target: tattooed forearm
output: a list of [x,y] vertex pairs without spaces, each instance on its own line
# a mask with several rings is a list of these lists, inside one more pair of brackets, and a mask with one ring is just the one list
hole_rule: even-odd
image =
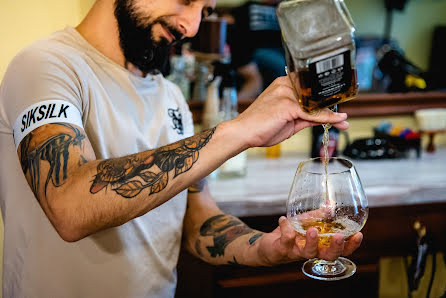
[[45,193],[50,180],[55,187],[62,185],[67,178],[67,170],[69,155],[69,148],[72,146],[82,146],[82,140],[85,139],[85,135],[81,133],[79,129],[69,124],[63,123],[55,123],[51,125],[56,125],[61,127],[63,131],[46,139],[43,143],[39,141],[37,135],[46,127],[40,127],[28,134],[22,141],[19,147],[21,167],[26,176],[29,172],[31,187],[37,198],[39,198],[38,193],[40,182],[40,172],[42,163],[45,162],[49,164],[49,169],[45,181],[44,187]]
[[226,247],[232,242],[241,236],[255,232],[236,217],[231,216],[223,214],[221,214],[210,218],[204,222],[200,229],[200,235],[204,237],[209,236],[213,237],[213,241],[214,245],[206,247],[211,257],[224,256]]
[[202,192],[206,184],[206,179],[203,179],[193,184],[188,188],[188,192],[191,193],[197,193]]
[[110,185],[115,192],[125,198],[132,198],[138,195],[145,189],[149,189],[149,195],[160,192],[167,186],[169,177],[169,172],[174,170],[174,178],[181,174],[190,170],[199,157],[199,151],[207,144],[214,134],[215,128],[195,136],[158,149],[153,152],[136,154],[121,158],[111,159],[100,162],[97,168],[97,173],[89,191],[94,194],[106,187]]
[[234,255],[233,260],[234,261],[228,261],[228,262],[229,265],[238,266],[236,267],[241,266],[236,259]]
[[196,243],[195,244],[195,249],[197,253],[200,257],[203,257],[203,254],[201,250],[201,243],[200,239],[197,239]]
[[258,240],[262,235],[263,237],[263,233],[259,233],[257,234],[256,234],[249,239],[249,244],[252,245],[253,245],[256,240]]

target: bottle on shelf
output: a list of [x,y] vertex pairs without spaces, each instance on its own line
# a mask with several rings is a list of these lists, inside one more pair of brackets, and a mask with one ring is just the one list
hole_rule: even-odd
[[[228,68],[227,72],[223,75],[222,86],[222,98],[220,112],[221,117],[221,121],[225,121],[233,119],[238,116],[238,111],[237,92],[236,88],[235,75],[234,71]],[[248,152],[244,151],[239,154],[226,161],[223,165],[220,166],[218,170],[218,177],[221,178],[240,177],[246,175],[247,161],[247,153]]]
[[203,108],[202,125],[202,130],[206,130],[215,127],[220,121],[220,105],[219,88],[222,80],[221,76],[216,76],[212,82],[210,82],[207,91],[206,102],[205,100]]
[[181,48],[176,51],[175,55],[172,56],[170,60],[171,66],[171,72],[167,79],[171,81],[177,85],[180,89],[185,99],[190,99],[190,81],[187,75],[186,64]]

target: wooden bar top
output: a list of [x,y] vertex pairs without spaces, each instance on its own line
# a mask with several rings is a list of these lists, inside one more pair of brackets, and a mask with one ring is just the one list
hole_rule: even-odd
[[[370,208],[379,207],[386,207],[435,203],[446,203],[446,148],[441,148],[433,154],[423,152],[420,159],[351,160],[356,168],[368,198]],[[285,205],[298,163],[310,157],[302,154],[286,154],[277,159],[268,159],[261,155],[248,156],[247,176],[240,178],[218,179],[208,179],[211,192],[216,199],[218,204],[223,211],[240,217],[274,215],[284,215],[286,210]]]

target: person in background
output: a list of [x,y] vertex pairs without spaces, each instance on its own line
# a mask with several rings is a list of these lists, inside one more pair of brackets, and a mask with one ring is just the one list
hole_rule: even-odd
[[317,256],[330,260],[352,253],[360,244],[363,235],[358,233],[345,242],[342,235],[335,235],[330,247],[318,247],[317,230],[312,227],[304,238],[297,234],[285,217],[281,217],[277,228],[272,233],[264,233],[250,228],[238,219],[221,211],[211,196],[204,178],[228,159],[251,147],[270,146],[285,140],[304,128],[323,123],[331,123],[341,129],[347,129],[346,115],[325,110],[315,115],[308,115],[301,110],[287,78],[277,78],[247,110],[234,119],[193,136],[192,115],[178,87],[164,78],[160,72],[169,57],[169,48],[181,39],[196,35],[202,17],[209,15],[216,5],[216,0],[185,1],[181,0],[97,0],[83,21],[76,28],[68,27],[25,48],[11,61],[0,87],[0,154],[2,161],[0,176],[0,201],[5,230],[4,239],[3,297],[174,297],[176,284],[176,266],[181,245],[194,255],[211,264],[236,263],[249,266],[269,266]]
[[268,86],[278,77],[285,75],[285,56],[282,44],[280,28],[276,14],[276,7],[282,0],[259,0],[257,1],[250,1],[239,7],[233,10],[231,14],[226,15],[230,24],[228,32],[228,43],[231,49],[232,67],[236,69],[241,81],[238,94],[238,98],[242,100],[247,99],[254,99]]

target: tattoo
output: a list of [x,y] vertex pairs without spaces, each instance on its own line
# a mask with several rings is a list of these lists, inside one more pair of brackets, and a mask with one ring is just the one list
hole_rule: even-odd
[[225,214],[221,214],[210,218],[201,226],[200,231],[200,236],[212,236],[213,238],[214,246],[208,246],[206,247],[211,256],[211,257],[224,256],[224,251],[228,244],[229,244],[241,236],[248,234],[254,231],[237,218]]
[[203,254],[201,250],[201,243],[200,239],[197,239],[196,243],[195,244],[195,249],[198,255],[202,257],[203,255]]
[[83,155],[80,155],[80,160],[78,161],[78,165],[80,166],[88,162]]
[[249,244],[251,245],[255,244],[253,243],[262,236],[263,236],[263,233],[260,233],[256,234],[249,239]]
[[203,179],[193,184],[188,188],[188,192],[191,193],[197,193],[202,192],[206,184],[206,179]]
[[231,265],[237,266],[241,266],[236,259],[234,255],[233,260],[234,261],[228,261],[228,264]]
[[125,198],[133,198],[146,188],[150,189],[149,195],[160,192],[167,186],[169,177],[169,172],[175,169],[174,178],[181,174],[190,170],[199,157],[199,151],[209,142],[216,128],[214,128],[192,137],[158,149],[153,152],[149,152],[145,154],[141,153],[120,158],[104,160],[98,164],[97,171],[90,189],[90,192],[94,194],[106,187],[110,185],[115,192]]
[[20,159],[22,169],[25,175],[29,172],[30,177],[31,187],[37,199],[38,199],[38,190],[40,182],[40,174],[41,162],[44,161],[48,162],[50,167],[45,181],[45,195],[50,180],[54,186],[57,187],[61,186],[67,178],[67,170],[69,155],[69,150],[70,146],[77,146],[81,148],[82,140],[85,139],[85,135],[81,133],[79,129],[69,124],[63,123],[53,123],[53,125],[57,125],[65,127],[65,131],[52,136],[38,146],[32,145],[34,140],[36,137],[36,130],[29,133],[22,141],[20,147]]

